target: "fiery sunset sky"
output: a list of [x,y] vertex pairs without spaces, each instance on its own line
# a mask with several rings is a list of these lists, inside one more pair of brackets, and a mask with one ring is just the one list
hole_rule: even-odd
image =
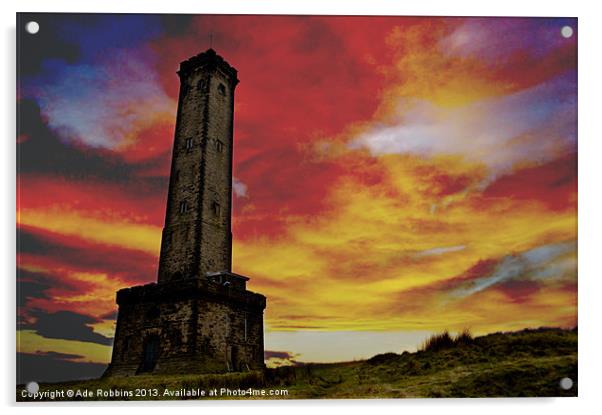
[[[179,84],[176,72],[179,62],[207,49],[213,33],[213,48],[240,72],[235,101],[233,245],[233,271],[252,277],[248,288],[266,295],[266,356],[271,364],[293,361],[341,361],[389,351],[414,350],[432,331],[470,329],[475,334],[542,326],[573,327],[577,322],[577,67],[577,19],[252,16],[66,15],[21,15],[40,22],[40,36],[20,33],[18,99],[18,348],[23,364],[93,371],[110,360],[118,289],[155,281],[165,206]],[[574,29],[570,39],[560,35],[566,25]]]

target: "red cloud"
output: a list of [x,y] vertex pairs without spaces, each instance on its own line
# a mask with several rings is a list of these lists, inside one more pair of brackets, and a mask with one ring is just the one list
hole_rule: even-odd
[[[367,18],[362,17],[334,18],[299,16],[199,16],[192,25],[192,33],[184,37],[161,39],[151,45],[161,57],[158,69],[163,87],[175,98],[179,87],[174,63],[186,59],[192,51],[200,52],[207,47],[210,31],[215,39],[214,48],[238,69],[241,82],[237,88],[235,122],[234,175],[248,187],[249,200],[239,200],[234,212],[237,238],[255,234],[277,234],[289,216],[314,214],[323,210],[324,198],[343,168],[335,163],[309,159],[305,144],[316,139],[330,139],[344,131],[351,123],[370,119],[376,110],[386,79],[378,73],[378,64],[390,63],[391,53],[384,40],[388,32],[400,21],[396,18]],[[252,211],[242,212],[248,202],[253,204]]]
[[123,247],[111,246],[93,242],[73,236],[64,235],[29,226],[19,226],[19,244],[18,263],[26,265],[36,265],[46,269],[63,269],[80,270],[92,273],[101,273],[113,276],[126,284],[133,285],[153,281],[156,276],[157,260],[156,256],[135,250],[129,250]]
[[522,168],[513,173],[500,178],[487,187],[483,193],[483,202],[487,205],[496,203],[496,199],[501,198],[527,202],[533,201],[541,203],[550,210],[559,211],[576,208],[577,180],[577,154],[572,154],[539,166]]
[[83,180],[77,180],[64,178],[27,175],[19,175],[18,209],[38,209],[43,210],[55,207],[110,218],[117,217],[135,222],[160,226],[164,223],[165,203],[167,191],[165,182],[157,185],[150,181],[138,180],[134,178],[126,178],[120,183],[113,183],[100,182],[90,178]]
[[541,288],[541,283],[536,281],[528,280],[511,280],[499,285],[498,290],[505,294],[510,301],[514,303],[523,303],[529,300],[534,293],[538,292]]
[[158,161],[161,168],[156,168],[156,175],[165,176],[169,176],[169,163],[171,160],[171,152],[173,141],[175,117],[175,107],[174,110],[174,117],[173,122],[159,121],[141,130],[138,134],[135,141],[130,145],[126,145],[124,150],[119,153],[127,163],[138,163],[150,160]]

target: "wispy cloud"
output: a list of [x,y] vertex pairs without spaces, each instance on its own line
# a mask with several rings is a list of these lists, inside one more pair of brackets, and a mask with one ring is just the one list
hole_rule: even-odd
[[438,255],[442,255],[448,253],[456,252],[464,250],[467,247],[463,245],[457,245],[459,246],[440,247],[432,248],[417,252],[415,256],[420,257]]
[[[575,271],[576,264],[575,259],[576,245],[573,241],[540,246],[519,254],[505,256],[497,265],[491,274],[483,276],[479,278],[465,283],[450,292],[452,296],[466,297],[499,284],[514,280],[526,281],[530,280],[535,281],[558,280],[567,277],[571,279],[576,277]],[[558,262],[565,264],[570,263],[570,267],[562,266],[558,268]],[[563,258],[567,254],[573,254],[568,258]]]
[[[165,122],[175,117],[175,102],[167,96],[161,87],[152,66],[154,57],[146,48],[138,49],[113,49],[97,61],[68,65],[55,61],[48,64],[48,74],[31,82],[24,90],[24,96],[32,96],[37,100],[49,127],[67,141],[93,147],[118,150],[132,144],[138,138],[138,134],[158,122]],[[166,143],[170,139],[165,137]]]
[[234,193],[239,197],[247,197],[247,192],[248,188],[247,185],[238,179],[237,178],[233,178],[233,182],[232,184]]
[[541,19],[539,25],[534,25],[533,18],[512,18],[508,19],[486,18],[473,18],[467,19],[447,36],[439,42],[440,51],[449,55],[457,55],[465,57],[475,57],[494,63],[511,55],[518,52],[526,52],[540,57],[544,56],[560,46],[573,42],[561,36],[561,28],[565,25],[576,25],[576,19]]
[[440,155],[456,155],[475,163],[484,163],[495,172],[506,172],[516,163],[527,161],[543,162],[570,151],[576,151],[576,92],[574,75],[566,75],[549,82],[506,96],[485,99],[453,109],[440,107],[428,101],[410,102],[410,109],[402,114],[399,122],[392,125],[378,125],[349,142],[349,148],[367,147],[374,156],[390,154],[409,154],[424,157],[432,157]]

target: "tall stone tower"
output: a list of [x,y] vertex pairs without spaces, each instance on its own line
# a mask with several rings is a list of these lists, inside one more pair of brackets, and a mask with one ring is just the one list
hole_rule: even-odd
[[234,90],[238,82],[236,70],[210,49],[206,52],[182,63],[178,72],[181,82],[165,226],[163,231],[159,269],[159,283],[184,278],[198,272],[202,275],[211,272],[231,270],[231,216]]
[[263,368],[263,314],[266,304],[266,297],[246,290],[248,278],[231,272],[232,234],[231,229],[234,92],[238,82],[237,71],[213,50],[209,50],[180,63],[180,90],[165,222],[162,237],[157,283],[123,289],[117,292],[118,316],[111,363],[105,376],[128,376],[144,373],[215,373]]

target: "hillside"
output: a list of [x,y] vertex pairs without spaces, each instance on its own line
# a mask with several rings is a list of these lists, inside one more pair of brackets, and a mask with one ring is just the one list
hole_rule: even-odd
[[[155,376],[139,376],[132,378],[114,378],[40,385],[40,391],[90,391],[93,395],[69,398],[58,393],[57,400],[77,400],[196,399],[200,397],[185,395],[206,394],[199,398],[253,398],[276,399],[337,398],[397,398],[444,397],[577,396],[577,330],[548,329],[544,328],[508,333],[497,333],[474,338],[467,337],[454,342],[433,344],[425,350],[412,353],[378,355],[363,361],[327,364],[308,364],[301,366],[270,369],[264,373],[254,372],[219,375]],[[569,391],[560,388],[559,381],[565,377],[571,378],[575,384]],[[22,396],[23,385],[17,388],[17,401],[34,400]],[[98,396],[99,388],[103,393]]]

